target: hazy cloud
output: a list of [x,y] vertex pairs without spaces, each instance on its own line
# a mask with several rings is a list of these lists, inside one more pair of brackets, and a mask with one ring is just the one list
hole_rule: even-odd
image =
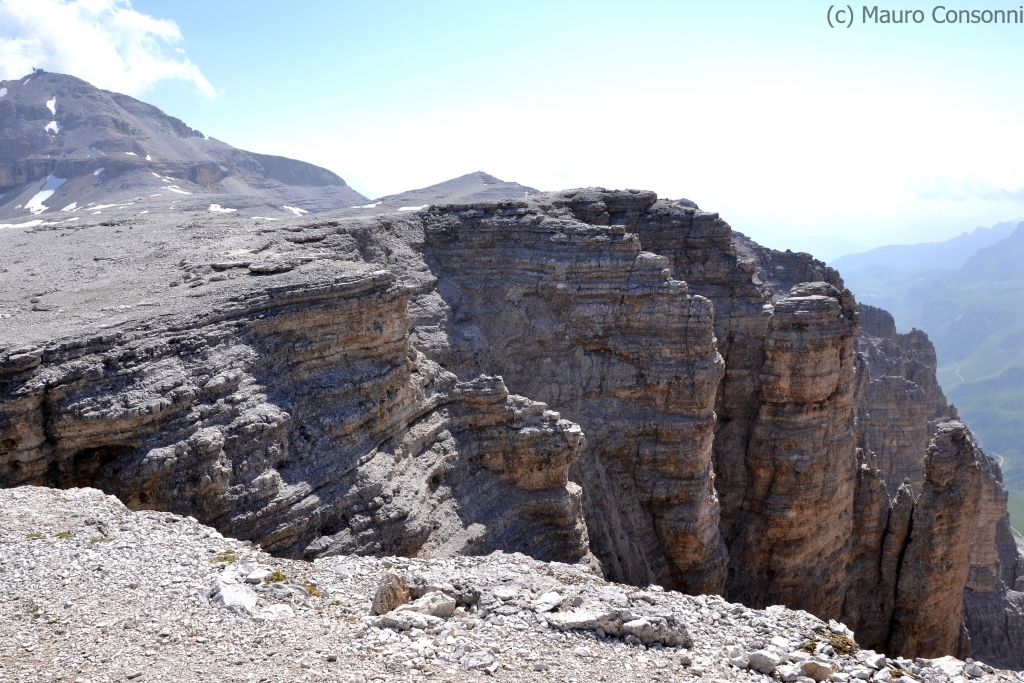
[[1013,189],[1003,188],[989,182],[974,178],[955,180],[948,178],[938,178],[925,183],[917,184],[913,190],[918,199],[924,201],[961,201],[978,200],[1024,202],[1024,187]]
[[179,46],[184,38],[174,21],[156,18],[135,11],[128,0],[0,0],[0,78],[9,79],[19,78],[29,73],[33,67],[75,75],[99,87],[130,94],[141,94],[161,80],[179,79],[191,82],[204,97],[212,98],[217,92],[196,66],[185,55]]

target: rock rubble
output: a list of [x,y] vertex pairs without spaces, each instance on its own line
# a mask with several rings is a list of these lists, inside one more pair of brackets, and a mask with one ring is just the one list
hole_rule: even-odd
[[[686,681],[695,679],[770,681],[924,681],[1021,680],[1016,674],[953,658],[910,661],[859,649],[844,625],[778,606],[756,611],[714,596],[686,596],[654,585],[644,589],[606,582],[586,566],[539,562],[517,553],[438,559],[331,557],[309,562],[271,557],[249,543],[228,538],[190,518],[167,513],[127,510],[117,499],[93,489],[58,490],[24,487],[0,491],[0,681],[242,681],[370,681],[415,680],[462,681],[485,677],[514,681]],[[382,607],[378,587],[404,585],[407,591],[384,590],[404,601],[377,617],[371,612]]]

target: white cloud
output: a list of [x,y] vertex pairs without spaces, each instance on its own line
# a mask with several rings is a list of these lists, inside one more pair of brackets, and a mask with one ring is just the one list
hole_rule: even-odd
[[1013,189],[1008,189],[977,178],[968,178],[957,180],[946,177],[940,177],[916,184],[914,189],[918,198],[922,201],[944,200],[958,202],[973,200],[1002,201],[1024,202],[1024,187]]
[[0,79],[16,79],[28,74],[34,67],[56,72],[68,73],[84,79],[99,87],[136,95],[143,93],[161,80],[178,79],[193,83],[201,95],[210,98],[216,95],[215,89],[178,46],[184,40],[180,30],[173,21],[155,18],[135,11],[128,0],[0,0]]

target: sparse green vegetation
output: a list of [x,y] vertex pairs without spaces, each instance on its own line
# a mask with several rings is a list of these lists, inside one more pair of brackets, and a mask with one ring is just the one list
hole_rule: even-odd
[[40,539],[42,538],[42,534],[37,532],[33,532],[26,534],[25,538],[31,540]]
[[226,563],[234,563],[238,561],[238,556],[229,551],[222,551],[209,560],[211,564]]
[[103,537],[99,538],[94,538],[89,541],[90,545],[93,545],[101,543],[106,543],[114,541],[116,539],[113,537]]
[[[829,644],[839,654],[852,655],[860,650],[855,641],[845,636],[828,632],[821,634],[821,639]],[[812,635],[809,640],[801,646],[801,649],[811,654],[815,654],[819,641],[815,635]]]
[[28,609],[27,609],[25,613],[30,615],[35,614],[39,612],[39,608],[35,606],[32,607]]
[[314,584],[309,582],[304,582],[303,587],[306,591],[309,596],[316,597],[320,597],[322,594],[321,590]]
[[70,531],[61,531],[63,532],[59,532],[56,536],[61,539],[69,539],[73,537],[75,535]]
[[825,639],[833,648],[838,654],[851,655],[859,651],[860,649],[854,641],[848,637],[839,634],[829,633],[825,633]]
[[284,573],[279,570],[275,570],[266,580],[268,584],[287,580],[288,578]]
[[1014,535],[1024,536],[1024,494],[1017,492],[1011,491],[1009,495],[1008,506],[1011,527],[1018,533]]

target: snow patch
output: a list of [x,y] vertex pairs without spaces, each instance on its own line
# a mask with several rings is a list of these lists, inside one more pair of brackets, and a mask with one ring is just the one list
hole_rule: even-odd
[[170,185],[164,188],[179,194],[188,195],[192,193],[181,189],[175,185]]
[[146,159],[148,161],[152,161],[152,160],[151,156],[147,154]]
[[57,189],[67,181],[67,179],[57,178],[49,174],[40,190],[29,201],[24,208],[34,215],[41,213],[50,208],[43,204]]
[[120,209],[133,205],[134,202],[128,202],[130,203],[121,204],[97,205],[90,207],[90,210],[99,210],[108,208],[112,207],[116,207]]
[[133,152],[127,152],[124,154],[132,156],[136,156],[138,155]]
[[145,210],[140,212],[140,216],[142,214],[147,214],[150,212],[147,210]]
[[0,224],[0,229],[11,228],[29,228],[44,225],[58,225],[79,220],[79,217],[72,218],[62,221],[56,221],[48,222],[42,219],[31,220],[23,223],[13,224]]
[[238,210],[234,208],[226,208],[222,207],[218,204],[211,204],[208,210],[209,212],[218,213],[230,213]]
[[156,197],[163,196],[159,193],[154,194],[148,196],[150,197]]
[[105,168],[101,167],[96,169],[93,173],[94,176],[97,176],[104,172]]
[[45,222],[41,219],[37,219],[35,220],[31,220],[24,223],[16,224],[0,224],[0,229],[13,228],[24,228],[35,227],[41,225]]
[[5,97],[8,91],[6,87],[2,87],[4,88],[0,88],[0,98]]
[[56,95],[50,100],[45,103],[47,107],[51,112],[51,114],[55,116],[56,112],[55,108],[56,102]]
[[309,213],[308,211],[300,208],[287,205],[283,205],[283,209],[290,211],[297,216],[301,216],[302,214]]
[[68,212],[72,211],[77,208],[77,202],[73,202],[62,209],[60,210],[63,212]]
[[418,206],[414,207],[400,207],[397,211],[419,211],[427,208],[431,205],[427,204],[427,205]]
[[255,216],[252,217],[253,220],[263,220],[272,221],[277,220],[279,219],[269,217]]
[[44,129],[46,132],[51,133],[55,135],[59,133],[61,128],[60,124],[56,121],[52,121],[46,125]]
[[373,208],[382,202],[378,202],[376,203],[370,203],[372,204],[353,206],[349,208]]

